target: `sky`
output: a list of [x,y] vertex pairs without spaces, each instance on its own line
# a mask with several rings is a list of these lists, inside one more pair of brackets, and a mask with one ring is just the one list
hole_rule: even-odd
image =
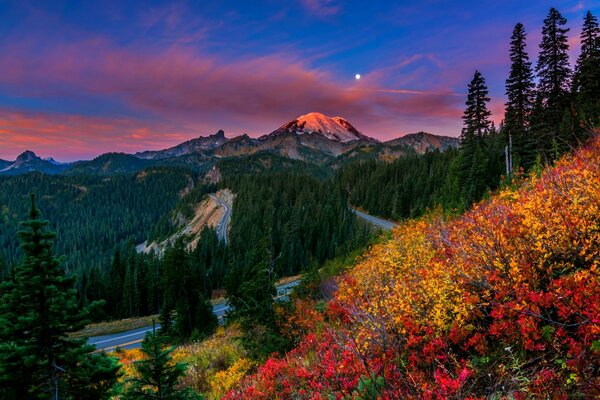
[[489,85],[494,122],[501,122],[504,106],[504,83],[509,70],[508,49],[513,24],[522,21],[528,33],[528,48],[532,61],[536,62],[542,22],[552,5],[568,19],[572,64],[578,55],[582,17],[589,10],[600,16],[600,1],[445,0],[397,1],[286,0],[248,1],[61,1],[0,0],[0,158],[11,160],[26,149],[64,161],[92,158],[104,152],[132,152],[169,147],[192,138],[212,134],[221,128],[229,138],[244,133],[254,137],[269,133],[290,120],[312,111],[345,118],[365,134],[383,141],[417,131],[453,136],[460,134],[467,85],[476,69],[481,71]]

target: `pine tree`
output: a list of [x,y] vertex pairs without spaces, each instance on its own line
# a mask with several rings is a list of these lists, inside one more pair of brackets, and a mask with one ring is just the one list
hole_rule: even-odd
[[600,125],[600,29],[597,18],[590,12],[588,11],[585,17],[581,35],[581,54],[579,55],[575,69],[573,84],[573,91],[576,97],[576,104],[579,120],[583,122],[583,128],[578,135],[584,138],[590,134],[591,128]]
[[585,70],[588,63],[591,63],[590,68],[595,62],[596,66],[599,62],[600,52],[600,29],[597,18],[589,10],[586,14],[580,37],[581,45],[581,52],[577,60],[574,75],[574,91],[586,90],[586,85],[593,83],[587,80],[591,77],[581,75],[591,72]]
[[[251,357],[262,360],[266,359],[271,353],[280,351],[286,347],[288,343],[276,329],[276,319],[274,305],[274,298],[276,294],[275,281],[274,262],[270,237],[270,230],[267,230],[267,235],[259,242],[250,267],[240,271],[243,275],[238,286],[228,286],[229,304],[233,307],[229,316],[239,321],[244,333],[241,341]],[[232,285],[231,279],[228,285]]]
[[174,322],[172,318],[175,314],[175,310],[181,294],[181,281],[186,278],[184,275],[187,271],[187,259],[183,242],[182,240],[178,240],[172,247],[166,249],[163,257],[161,271],[163,272],[162,283],[164,293],[160,316],[161,328],[161,334],[167,335],[172,333]]
[[257,247],[250,267],[246,267],[242,272],[241,280],[237,281],[239,286],[234,287],[228,286],[229,300],[233,310],[233,316],[242,320],[251,320],[258,323],[269,324],[273,322],[273,299],[276,294],[275,284],[274,261],[272,255],[272,245],[269,232],[265,237],[261,239]]
[[141,352],[146,356],[142,360],[135,362],[135,366],[139,374],[138,378],[132,378],[129,382],[130,385],[123,397],[127,400],[147,400],[151,399],[160,400],[187,400],[200,399],[200,396],[196,395],[190,388],[179,389],[178,384],[181,377],[185,374],[186,368],[185,364],[174,362],[172,356],[173,347],[167,347],[166,337],[159,335],[154,328],[152,332],[148,332],[142,343]]
[[2,256],[0,254],[0,282],[7,280],[10,276],[10,270],[7,264]]
[[461,145],[471,140],[483,137],[488,134],[491,124],[490,118],[491,113],[487,108],[487,104],[490,100],[488,93],[488,89],[485,83],[485,80],[480,72],[476,70],[473,78],[468,87],[468,92],[466,104],[466,108],[464,112],[463,119],[465,128],[461,137]]
[[109,398],[118,375],[119,365],[112,359],[100,354],[93,354],[93,346],[86,345],[84,340],[70,339],[67,334],[85,327],[91,307],[100,305],[94,302],[89,308],[81,308],[78,303],[74,277],[66,277],[61,265],[61,260],[53,254],[53,242],[55,234],[47,230],[48,221],[42,219],[32,194],[29,220],[21,224],[23,228],[18,234],[24,254],[24,260],[16,266],[13,279],[2,284],[0,291],[0,397],[4,399],[69,399],[96,399]]
[[510,56],[511,64],[509,77],[506,81],[506,93],[507,97],[504,129],[511,138],[513,146],[513,152],[516,163],[526,168],[530,167],[535,159],[535,143],[529,133],[531,113],[533,109],[534,95],[533,73],[526,48],[526,34],[523,24],[517,23],[514,28],[511,38]]
[[490,100],[485,80],[479,71],[475,71],[474,76],[468,87],[468,92],[465,111],[463,116],[464,126],[461,136],[460,154],[456,161],[457,180],[461,193],[462,203],[459,208],[466,208],[483,194],[487,186],[486,178],[487,160],[485,145],[487,137],[493,125],[490,119],[491,113],[487,108],[487,104]]
[[542,40],[540,44],[540,51],[536,69],[539,80],[537,90],[542,107],[542,115],[538,118],[542,122],[541,131],[535,134],[542,139],[540,149],[547,160],[553,159],[552,150],[555,146],[563,147],[567,146],[567,141],[559,134],[561,121],[568,104],[568,93],[570,85],[570,70],[568,52],[569,48],[567,34],[570,29],[562,27],[568,22],[555,8],[551,8],[544,22],[542,33]]
[[113,260],[110,271],[109,301],[109,312],[113,318],[123,318],[127,316],[123,301],[124,285],[126,270],[125,262],[121,258],[121,254],[120,250],[116,250],[114,254]]

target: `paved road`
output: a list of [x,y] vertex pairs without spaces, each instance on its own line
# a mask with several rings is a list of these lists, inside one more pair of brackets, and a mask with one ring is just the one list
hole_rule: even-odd
[[[138,348],[141,346],[141,342],[144,338],[147,332],[152,331],[152,325],[116,334],[93,337],[88,338],[88,343],[95,345],[97,350],[104,350],[108,352],[115,350],[118,347],[129,350],[130,349]],[[156,329],[160,329],[160,324],[156,324]]]
[[370,215],[353,208],[351,209],[358,217],[379,227],[385,230],[390,230],[396,227],[397,225],[396,223],[376,217]]
[[[147,332],[152,331],[152,326],[143,327],[115,334],[92,337],[88,338],[88,343],[95,345],[97,350],[104,350],[108,352],[113,351],[118,347],[125,349],[133,349],[141,347],[141,343]],[[293,288],[299,284],[301,280],[297,280],[281,285],[277,286],[277,300],[285,300]],[[226,301],[225,303],[213,305],[213,312],[217,317],[221,324],[225,315],[230,308],[229,304]],[[160,324],[156,324],[156,329],[160,329]]]
[[287,295],[287,294],[291,293],[292,289],[300,284],[300,279],[299,279],[288,283],[277,286],[277,296]]
[[217,233],[219,240],[222,240],[227,246],[228,242],[228,228],[231,218],[231,208],[232,206],[214,194],[209,194],[209,196],[215,200],[219,205],[225,209],[225,213],[221,220],[217,226]]

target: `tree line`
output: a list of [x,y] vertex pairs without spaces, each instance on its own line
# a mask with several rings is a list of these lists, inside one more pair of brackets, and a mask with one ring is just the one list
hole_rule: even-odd
[[569,63],[569,47],[567,21],[554,7],[544,20],[537,64],[533,66],[527,51],[527,35],[523,23],[517,23],[512,32],[509,55],[511,62],[509,74],[505,86],[507,98],[504,120],[498,128],[494,126],[488,106],[490,99],[487,86],[482,73],[476,70],[469,84],[459,150],[443,153],[435,152],[419,156],[410,156],[387,163],[368,162],[347,166],[337,176],[338,183],[348,193],[352,203],[372,213],[390,218],[399,219],[421,215],[427,209],[438,205],[447,210],[462,211],[502,184],[502,179],[515,174],[539,169],[587,140],[600,123],[600,32],[597,17],[588,11],[584,19],[581,35],[581,52],[573,68]]

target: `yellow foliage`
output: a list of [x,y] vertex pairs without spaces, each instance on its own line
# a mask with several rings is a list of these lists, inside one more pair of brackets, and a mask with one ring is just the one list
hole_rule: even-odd
[[[337,298],[356,324],[356,344],[365,352],[374,346],[386,346],[391,336],[406,333],[406,321],[423,325],[434,335],[441,336],[448,333],[452,326],[465,326],[471,315],[490,303],[492,294],[510,293],[514,286],[528,287],[549,277],[575,272],[583,265],[589,266],[599,261],[600,221],[600,139],[596,139],[588,149],[564,158],[540,177],[533,177],[525,181],[519,190],[504,189],[490,200],[480,203],[462,216],[451,221],[444,221],[440,214],[401,224],[393,233],[393,240],[372,247],[362,260],[340,283]],[[597,280],[596,268],[589,270]]]
[[211,389],[209,399],[221,399],[227,392],[230,389],[244,377],[255,365],[253,362],[245,358],[241,358],[236,361],[226,370],[220,371],[210,378],[209,382]]
[[405,320],[429,320],[429,326],[434,327],[437,332],[443,332],[454,322],[463,320],[469,315],[473,306],[463,301],[463,293],[456,284],[451,274],[439,260],[435,258],[431,242],[427,237],[432,225],[438,225],[441,221],[441,217],[435,217],[432,221],[422,220],[405,222],[394,231],[394,239],[382,244],[374,246],[366,257],[349,273],[348,278],[340,286],[337,299],[349,309],[351,315],[361,326],[356,333],[356,342],[363,351],[367,352],[372,345],[386,346],[386,335],[393,331],[400,334],[405,333]]
[[[238,339],[241,335],[240,327],[233,325],[226,328],[219,327],[215,334],[203,341],[176,347],[172,354],[174,363],[185,363],[187,367],[186,374],[180,383],[185,386],[190,387],[205,395],[207,399],[219,399],[236,383],[256,366],[246,357],[246,353]],[[144,357],[139,348],[131,350],[121,350],[116,353],[124,373],[122,381],[138,376],[134,363]]]
[[138,374],[134,362],[141,360],[144,356],[140,349],[133,349],[131,350],[120,350],[115,353],[119,360],[122,366],[123,375],[121,378],[122,381],[138,376]]
[[[210,399],[219,398],[218,392],[222,395],[226,389],[223,389],[225,384],[231,386],[245,375],[253,366],[247,364],[246,353],[238,338],[242,335],[239,326],[233,325],[226,328],[221,327],[210,337],[203,341],[182,346],[177,348],[174,353],[174,361],[187,363],[187,372],[182,384],[194,389],[199,392],[204,394]],[[228,379],[220,387],[215,380],[217,374]]]

